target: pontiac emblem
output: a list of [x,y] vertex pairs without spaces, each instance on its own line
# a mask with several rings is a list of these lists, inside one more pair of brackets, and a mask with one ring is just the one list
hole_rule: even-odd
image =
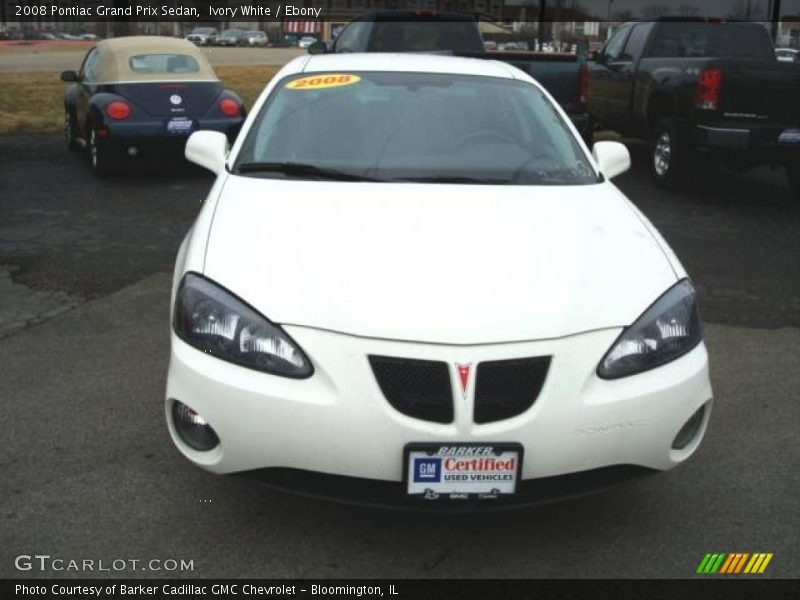
[[471,373],[472,363],[462,364],[456,363],[456,368],[460,387],[463,398],[466,398]]

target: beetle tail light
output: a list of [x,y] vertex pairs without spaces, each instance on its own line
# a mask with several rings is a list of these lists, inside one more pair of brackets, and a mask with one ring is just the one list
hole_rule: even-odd
[[229,117],[235,117],[240,115],[241,111],[241,105],[235,100],[229,98],[225,98],[220,101],[219,105],[221,112],[225,115]]
[[111,118],[115,120],[125,120],[131,115],[131,107],[127,102],[121,101],[113,101],[106,106],[106,114]]
[[722,70],[718,68],[708,68],[703,70],[700,74],[695,94],[695,105],[698,109],[707,110],[717,110],[719,107],[719,101],[723,77]]

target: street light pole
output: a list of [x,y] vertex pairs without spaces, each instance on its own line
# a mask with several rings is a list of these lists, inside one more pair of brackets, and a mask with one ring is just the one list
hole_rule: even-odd
[[781,0],[771,0],[770,5],[770,12],[769,16],[770,20],[770,29],[774,44],[778,42],[780,16],[781,12]]

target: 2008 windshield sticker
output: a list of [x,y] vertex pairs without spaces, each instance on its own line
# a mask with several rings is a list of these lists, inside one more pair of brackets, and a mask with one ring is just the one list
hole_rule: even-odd
[[326,74],[299,78],[290,82],[284,87],[294,90],[313,90],[338,87],[354,84],[362,80],[359,76],[352,74]]

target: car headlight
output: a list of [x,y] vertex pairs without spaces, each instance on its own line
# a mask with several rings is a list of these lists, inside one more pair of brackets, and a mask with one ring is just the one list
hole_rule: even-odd
[[611,347],[598,366],[597,373],[600,378],[613,379],[627,376],[654,368],[676,359],[694,348],[702,339],[702,328],[696,301],[696,293],[689,280],[683,279],[656,300],[631,326],[627,327]]
[[176,335],[188,344],[213,356],[242,366],[277,375],[294,378],[305,378],[312,375],[313,367],[301,349],[283,330],[220,286],[196,274],[187,273],[182,280],[177,294],[173,322]]

